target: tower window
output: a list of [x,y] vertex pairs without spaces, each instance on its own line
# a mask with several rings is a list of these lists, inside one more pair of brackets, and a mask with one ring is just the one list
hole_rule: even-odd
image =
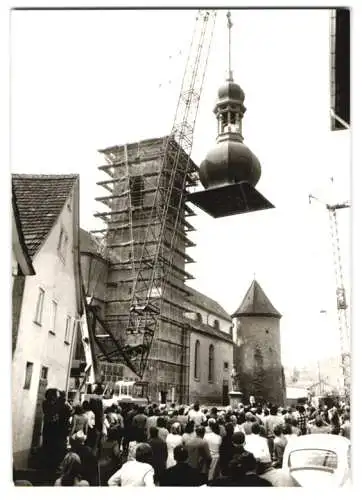
[[214,347],[215,346],[211,345],[209,347],[209,353],[208,372],[208,380],[210,383],[214,381]]
[[254,358],[255,368],[258,370],[262,370],[263,368],[263,357],[261,352],[259,348],[257,347],[255,350],[254,354]]
[[141,176],[135,176],[130,178],[130,188],[131,200],[132,206],[142,206],[143,200],[143,191],[144,187],[143,180]]
[[198,339],[195,343],[194,360],[194,377],[195,379],[199,379],[200,377],[200,343]]

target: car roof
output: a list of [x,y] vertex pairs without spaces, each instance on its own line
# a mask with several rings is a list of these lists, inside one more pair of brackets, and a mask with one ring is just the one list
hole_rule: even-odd
[[349,439],[339,435],[327,434],[306,434],[308,435],[299,436],[294,440],[288,443],[287,447],[289,451],[311,448],[314,449],[325,449],[327,448],[332,451],[340,451],[349,447],[351,443]]

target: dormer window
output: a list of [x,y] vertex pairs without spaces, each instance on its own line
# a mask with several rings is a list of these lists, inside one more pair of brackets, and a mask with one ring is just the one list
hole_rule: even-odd
[[198,323],[202,323],[202,317],[201,313],[197,312],[195,316],[196,316],[195,318]]

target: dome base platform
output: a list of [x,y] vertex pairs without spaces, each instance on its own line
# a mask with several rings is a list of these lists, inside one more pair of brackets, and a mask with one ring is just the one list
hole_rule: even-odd
[[276,208],[251,185],[246,182],[239,182],[218,187],[187,194],[187,201],[192,203],[214,218],[218,218],[261,210]]

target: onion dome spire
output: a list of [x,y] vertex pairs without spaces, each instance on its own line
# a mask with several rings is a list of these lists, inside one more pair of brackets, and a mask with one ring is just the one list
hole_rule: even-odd
[[227,14],[228,40],[228,76],[226,82],[220,87],[218,91],[216,104],[213,111],[217,119],[217,145],[207,155],[200,167],[200,180],[205,188],[213,187],[238,182],[247,182],[255,186],[261,177],[261,167],[259,161],[249,148],[243,144],[242,127],[242,120],[246,109],[244,105],[245,94],[239,85],[233,81],[233,73],[231,67],[231,32],[232,24],[230,10]]

